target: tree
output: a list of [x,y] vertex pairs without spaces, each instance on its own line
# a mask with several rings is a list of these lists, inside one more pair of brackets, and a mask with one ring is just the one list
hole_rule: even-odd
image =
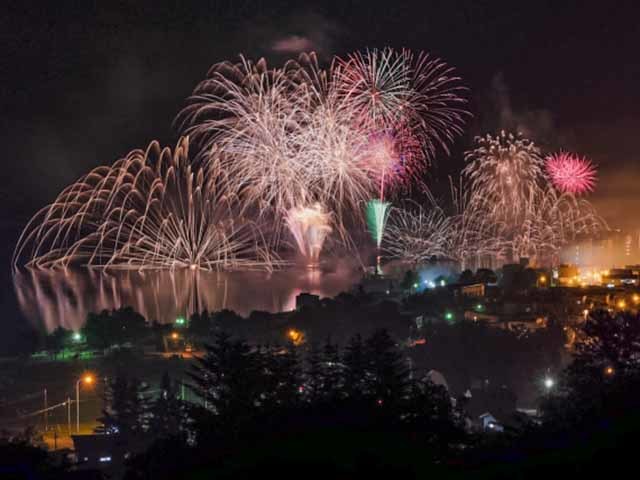
[[232,432],[239,433],[239,426],[247,423],[257,412],[257,407],[261,404],[263,389],[266,382],[264,377],[262,356],[259,351],[251,349],[245,341],[239,340],[232,340],[228,334],[222,331],[215,334],[213,344],[204,346],[206,352],[204,357],[198,359],[189,375],[194,382],[192,389],[196,395],[200,397],[208,410],[215,418],[209,419],[223,432]]
[[476,271],[475,275],[476,281],[481,283],[488,284],[492,284],[496,283],[498,279],[496,273],[492,270],[484,268],[481,268]]
[[34,431],[30,428],[19,435],[8,438],[0,437],[0,477],[9,480],[14,479],[35,478],[50,479],[67,478],[69,465],[67,461],[61,462],[56,458],[48,454],[46,450],[35,445],[33,439]]
[[446,388],[442,386],[433,384],[428,378],[421,380],[413,380],[408,382],[407,387],[408,394],[402,401],[401,409],[402,413],[401,417],[403,425],[408,429],[421,435],[428,445],[432,458],[443,459],[454,445],[462,443],[465,437],[464,428],[464,413],[455,407]]
[[267,349],[263,358],[268,375],[265,393],[267,397],[267,408],[282,408],[289,409],[298,406],[300,402],[301,394],[300,389],[302,385],[300,364],[296,348],[291,342],[283,348]]
[[364,345],[360,335],[356,335],[349,340],[344,357],[344,363],[345,367],[344,374],[344,391],[347,396],[354,400],[359,400],[367,394],[366,387],[367,359],[365,355]]
[[412,270],[406,271],[402,281],[400,285],[403,290],[410,290],[414,289],[416,285],[418,285],[420,281],[420,277],[416,272]]
[[629,414],[640,408],[640,315],[626,312],[612,315],[605,310],[592,313],[580,329],[579,338],[574,347],[573,360],[563,373],[556,387],[542,400],[541,404],[546,426],[552,429],[560,429],[566,432],[590,430],[599,430],[604,422],[630,428],[629,418],[640,428],[640,420]]
[[397,406],[405,395],[409,379],[409,373],[403,358],[397,349],[387,330],[378,330],[365,341],[365,349],[366,373],[365,377],[366,385],[366,390],[375,400],[380,405],[384,405],[389,408]]
[[343,377],[343,367],[340,356],[338,345],[331,342],[331,338],[329,336],[325,343],[322,356],[323,362],[321,372],[323,388],[323,396],[330,402],[334,402],[338,400],[342,397],[344,384]]
[[190,333],[196,336],[201,337],[207,337],[211,332],[212,319],[207,310],[205,310],[200,313],[196,312],[192,314],[189,320],[188,328]]
[[156,438],[166,438],[179,435],[184,432],[185,414],[183,402],[178,397],[178,389],[165,370],[161,380],[159,396],[153,402],[150,409],[151,417],[149,423],[149,432]]
[[119,343],[128,341],[134,343],[139,342],[147,333],[147,324],[145,318],[131,307],[124,307],[116,310],[113,310],[111,315],[118,331],[118,337]]
[[142,339],[148,332],[145,318],[130,307],[125,307],[115,310],[104,310],[98,314],[90,313],[84,326],[81,331],[85,337],[89,347],[99,349],[105,349],[117,344],[121,344],[128,341],[132,342],[136,342]]
[[467,269],[463,271],[462,271],[459,277],[458,282],[462,284],[468,284],[472,283],[476,281],[475,277],[472,271],[468,269]]
[[321,401],[323,397],[324,388],[323,367],[323,357],[321,349],[319,348],[317,344],[313,343],[310,348],[306,361],[307,366],[305,371],[304,396],[310,403],[315,403]]
[[71,337],[71,332],[67,330],[61,326],[58,326],[53,332],[46,337],[45,342],[45,347],[48,352],[53,355],[54,360],[60,352],[64,349],[68,342]]
[[107,381],[105,391],[103,416],[98,421],[102,424],[97,430],[98,432],[118,435],[119,458],[123,458],[125,453],[140,451],[145,442],[144,434],[147,428],[147,424],[149,408],[149,399],[146,393],[147,386],[119,371],[114,378]]

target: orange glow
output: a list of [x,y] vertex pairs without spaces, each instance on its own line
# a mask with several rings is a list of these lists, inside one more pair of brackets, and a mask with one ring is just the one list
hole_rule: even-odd
[[300,331],[294,329],[290,329],[287,333],[287,335],[296,347],[304,342],[304,334]]
[[173,332],[171,335],[171,337],[173,340],[177,340],[179,338],[179,334],[177,332]]
[[613,368],[613,367],[610,366],[605,368],[605,374],[609,376],[613,375],[615,372]]
[[94,377],[90,374],[85,374],[82,379],[85,384],[89,385],[93,383],[94,381]]

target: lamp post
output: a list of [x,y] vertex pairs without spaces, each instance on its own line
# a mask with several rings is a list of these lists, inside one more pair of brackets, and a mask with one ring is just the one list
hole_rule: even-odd
[[79,389],[80,383],[84,383],[88,385],[92,384],[94,380],[93,375],[87,374],[81,377],[76,383],[76,433],[79,433],[79,420],[80,410],[79,393]]

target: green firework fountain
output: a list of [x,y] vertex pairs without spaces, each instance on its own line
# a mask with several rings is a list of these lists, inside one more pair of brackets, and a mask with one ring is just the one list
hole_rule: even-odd
[[374,199],[368,202],[366,206],[366,220],[368,228],[378,249],[377,264],[377,271],[380,272],[380,256],[379,252],[384,232],[385,227],[389,213],[389,208],[391,204],[382,200]]

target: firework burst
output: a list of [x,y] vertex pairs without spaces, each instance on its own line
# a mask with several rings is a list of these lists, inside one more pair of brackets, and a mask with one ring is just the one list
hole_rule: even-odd
[[241,268],[272,268],[277,261],[263,244],[258,228],[251,222],[244,221],[236,214],[234,201],[220,193],[206,166],[196,167],[188,160],[188,139],[182,138],[173,153],[167,148],[161,149],[157,142],[152,142],[146,151],[135,150],[112,166],[97,168],[64,190],[52,204],[42,210],[29,222],[17,244],[13,260],[14,264],[25,258],[28,266],[50,268],[77,265],[105,268],[140,269],[167,269],[181,268],[219,270]]
[[[420,177],[424,162],[438,145],[445,147],[461,129],[465,115],[459,80],[445,64],[424,54],[415,56],[410,52],[385,49],[352,55],[345,60],[336,59],[329,70],[320,69],[315,55],[302,55],[298,61],[288,61],[282,69],[269,69],[264,60],[255,62],[242,58],[238,64],[227,62],[212,66],[207,78],[196,88],[187,106],[178,117],[179,124],[202,148],[201,154],[214,160],[217,170],[224,175],[226,188],[248,208],[255,208],[260,215],[269,214],[277,227],[290,211],[318,202],[332,214],[333,229],[348,241],[347,223],[362,220],[358,213],[362,204],[378,192],[383,201],[385,185],[396,185],[401,178],[406,184]],[[366,96],[373,89],[379,89],[383,97],[381,105]]]
[[563,152],[546,157],[545,169],[554,186],[562,192],[579,195],[591,192],[595,189],[597,174],[595,166],[587,159],[571,153]]
[[330,223],[331,215],[324,211],[323,207],[319,203],[309,207],[291,209],[288,213],[286,220],[289,228],[293,235],[299,250],[307,262],[307,266],[314,266],[318,264],[319,256],[326,238],[331,231]]

